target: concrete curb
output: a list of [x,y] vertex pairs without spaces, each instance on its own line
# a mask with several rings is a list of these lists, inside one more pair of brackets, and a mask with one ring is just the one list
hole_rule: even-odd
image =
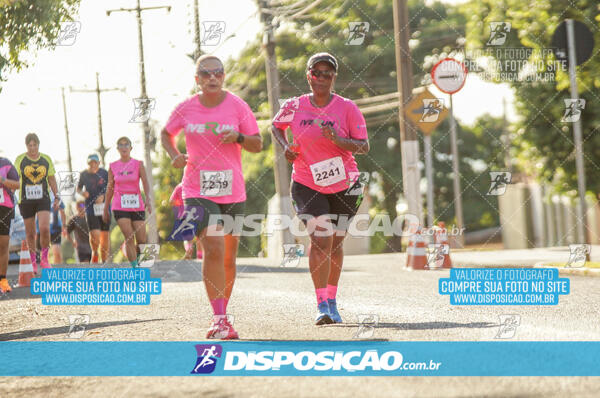
[[533,266],[536,268],[558,268],[559,272],[559,275],[566,275],[589,276],[596,276],[596,277],[600,276],[600,268],[588,268],[584,267],[576,268],[569,268],[561,267],[549,266],[544,263],[537,263]]

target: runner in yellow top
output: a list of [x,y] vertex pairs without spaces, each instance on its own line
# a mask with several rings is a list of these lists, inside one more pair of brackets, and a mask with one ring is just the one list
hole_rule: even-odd
[[37,213],[39,226],[41,253],[40,264],[42,268],[51,268],[48,259],[48,254],[50,243],[50,212],[51,202],[48,187],[52,189],[54,196],[53,207],[57,211],[60,201],[56,184],[54,166],[50,157],[39,152],[39,139],[36,134],[30,133],[26,137],[27,152],[18,156],[14,163],[20,178],[19,201],[20,212],[23,218],[26,232],[26,239],[33,267],[34,273],[37,273],[36,248],[35,242],[36,230],[35,218]]

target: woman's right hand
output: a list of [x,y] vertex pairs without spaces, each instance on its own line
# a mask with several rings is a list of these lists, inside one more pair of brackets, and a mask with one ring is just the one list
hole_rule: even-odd
[[288,161],[288,162],[293,163],[299,155],[299,146],[295,144],[289,144],[285,146],[285,156]]
[[178,154],[172,161],[172,166],[175,168],[183,168],[186,166],[187,162],[187,154]]

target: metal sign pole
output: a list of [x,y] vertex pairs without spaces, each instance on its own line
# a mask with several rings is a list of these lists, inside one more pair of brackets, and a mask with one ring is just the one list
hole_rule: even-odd
[[431,134],[424,134],[424,147],[425,161],[427,184],[427,224],[429,228],[433,227],[434,217],[434,212],[433,189],[434,185],[433,176],[432,148],[431,141]]
[[[579,197],[580,205],[577,209],[577,213],[578,220],[577,224],[578,236],[583,237],[583,243],[587,243],[587,223],[585,218],[587,213],[586,208],[587,208],[585,200],[586,185],[583,159],[582,136],[581,120],[578,118],[573,127],[576,156],[576,167]],[[575,42],[574,21],[568,18],[566,27],[568,48],[570,87],[571,99],[575,100],[579,100],[578,92],[578,88],[576,80],[576,51]]]
[[450,93],[450,99],[451,145],[452,158],[453,180],[455,211],[457,227],[460,231],[456,238],[456,242],[462,247],[464,247],[464,237],[462,233],[463,227],[463,215],[459,168],[459,158],[457,144],[457,139],[456,122],[453,113],[453,95]]

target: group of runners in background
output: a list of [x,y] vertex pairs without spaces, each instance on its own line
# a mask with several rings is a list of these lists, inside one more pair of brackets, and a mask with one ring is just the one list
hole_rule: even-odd
[[[225,73],[222,61],[213,55],[203,55],[197,61],[195,79],[199,92],[183,101],[174,109],[161,133],[162,145],[172,160],[172,168],[184,168],[182,183],[174,189],[171,201],[199,214],[195,229],[198,248],[202,250],[202,271],[204,283],[214,316],[206,338],[237,339],[238,335],[226,315],[236,276],[236,259],[240,237],[236,230],[225,234],[219,215],[243,216],[245,212],[246,190],[242,170],[241,151],[261,152],[263,144],[254,114],[244,100],[223,88]],[[343,322],[337,307],[336,295],[343,262],[343,242],[347,225],[338,225],[335,215],[350,219],[355,215],[362,200],[358,170],[354,155],[368,153],[369,147],[365,120],[355,103],[336,94],[333,90],[338,68],[337,60],[329,53],[317,53],[307,61],[306,78],[312,92],[285,101],[272,123],[272,132],[276,145],[281,145],[287,160],[293,164],[291,195],[295,210],[308,228],[311,243],[309,266],[317,300],[316,325]],[[86,200],[77,204],[90,230],[91,262],[106,261],[109,255],[109,232],[111,212],[124,235],[127,258],[133,267],[138,265],[139,245],[146,242],[145,213],[153,210],[141,194],[140,181],[147,195],[149,188],[143,163],[130,157],[132,142],[125,136],[116,141],[120,159],[110,164],[108,172],[100,167],[97,155],[88,156],[88,169],[82,173],[77,190]],[[26,137],[27,152],[19,156],[13,166],[8,159],[0,158],[0,244],[0,288],[7,284],[8,234],[16,200],[12,191],[19,189],[19,207],[25,223],[27,245],[36,271],[35,240],[35,219],[37,214],[41,249],[40,268],[49,267],[48,252],[51,240],[50,211],[61,212],[54,167],[49,157],[39,152],[39,140],[33,133]],[[179,153],[174,139],[184,132],[186,153]],[[191,251],[189,241],[186,246],[186,257]],[[292,141],[288,141],[286,130],[291,131]],[[322,233],[329,229],[336,233]]]

